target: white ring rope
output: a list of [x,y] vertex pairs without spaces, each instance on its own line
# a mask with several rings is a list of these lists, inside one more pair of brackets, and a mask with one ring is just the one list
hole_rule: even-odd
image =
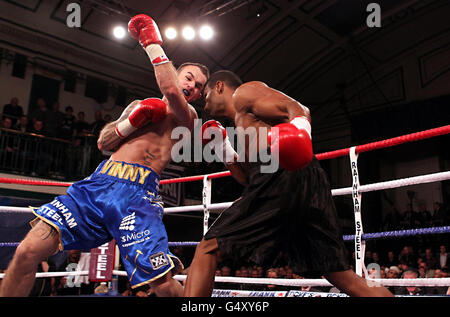
[[[425,183],[437,182],[444,181],[450,179],[450,171],[441,172],[432,174],[418,176],[395,180],[376,183],[373,184],[363,185],[359,187],[359,192],[365,192],[376,191],[414,185]],[[332,195],[335,196],[345,195],[352,194],[352,187],[345,188],[337,189],[332,190]]]
[[[265,278],[253,278],[231,277],[215,276],[215,282],[230,283],[253,284],[270,284],[282,286],[315,286],[319,287],[334,286],[325,279],[287,279]],[[419,278],[415,279],[366,279],[368,282],[379,283],[385,286],[423,286],[421,287],[429,286],[450,286],[450,278]],[[36,278],[57,277],[89,275],[89,271],[54,272],[40,272],[36,273]],[[113,275],[122,276],[127,276],[126,271],[113,270]],[[174,278],[179,281],[186,281],[186,275],[175,275]],[[5,273],[0,273],[0,280],[4,277]]]

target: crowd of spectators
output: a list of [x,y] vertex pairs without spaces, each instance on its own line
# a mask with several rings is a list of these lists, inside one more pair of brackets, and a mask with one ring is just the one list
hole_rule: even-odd
[[38,134],[49,137],[59,138],[67,140],[73,140],[79,137],[89,135],[98,136],[104,125],[113,120],[109,114],[103,117],[101,111],[95,111],[95,121],[91,123],[86,122],[84,111],[79,111],[75,117],[73,107],[67,106],[64,113],[60,111],[60,104],[56,100],[49,108],[44,98],[37,98],[36,107],[30,113],[25,114],[21,105],[20,107],[18,98],[15,97],[11,99],[10,103],[3,106],[2,119],[2,123],[1,127],[26,132]]
[[[91,123],[86,122],[84,111],[79,111],[76,118],[72,106],[67,106],[64,113],[59,110],[60,106],[59,102],[54,102],[49,109],[43,98],[37,99],[36,106],[26,115],[17,98],[12,98],[9,104],[4,105],[0,124],[0,128],[22,132],[17,133],[6,130],[0,131],[2,138],[0,151],[2,155],[0,162],[0,169],[36,176],[44,176],[68,179],[85,177],[88,172],[89,167],[96,165],[102,159],[102,155],[96,148],[96,141],[99,134],[104,125],[112,120],[110,115],[103,117],[101,111],[95,111],[95,121]],[[95,148],[93,154],[91,148]]]
[[[405,246],[397,253],[391,250],[381,254],[375,251],[366,251],[365,256],[365,265],[370,268],[377,264],[378,270],[374,269],[368,272],[371,278],[393,279],[408,278],[439,278],[450,277],[450,254],[447,250],[447,245],[441,244],[437,250],[430,247],[426,248],[424,252],[415,252],[412,246]],[[294,273],[288,265],[279,265],[274,267],[264,268],[260,266],[248,265],[233,267],[227,264],[223,264],[216,272],[216,276],[232,276],[239,277],[272,278],[301,279],[306,277]],[[242,290],[261,290],[265,291],[276,290],[295,290],[339,293],[340,291],[334,287],[310,287],[280,286],[259,284],[246,284],[238,283],[234,284],[226,283],[216,283],[215,288]],[[438,286],[416,287],[399,287],[388,287],[391,292],[395,295],[450,295],[450,288]],[[354,263],[354,252],[353,257],[350,263]],[[354,269],[352,264],[350,269]]]
[[414,210],[412,202],[407,204],[404,212],[401,213],[395,205],[391,205],[387,211],[381,229],[388,231],[430,227],[445,226],[450,224],[450,215],[447,209],[441,202],[433,202],[433,212],[427,210],[425,202],[418,202],[418,211]]

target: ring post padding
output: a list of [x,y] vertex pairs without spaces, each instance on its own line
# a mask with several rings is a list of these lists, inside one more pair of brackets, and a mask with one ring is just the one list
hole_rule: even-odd
[[212,184],[211,179],[208,178],[208,174],[203,177],[203,191],[202,195],[203,209],[204,214],[203,227],[203,235],[205,235],[208,230],[209,224],[209,215],[210,217],[209,211],[209,207],[211,204],[211,186]]
[[366,244],[365,240],[362,240],[363,230],[361,215],[361,210],[362,196],[359,190],[360,185],[357,164],[358,155],[356,152],[356,147],[351,147],[349,152],[350,156],[351,172],[353,186],[352,187],[352,197],[354,209],[355,225],[355,271],[357,275],[362,276],[363,268],[367,277],[367,273],[364,264],[365,248]]

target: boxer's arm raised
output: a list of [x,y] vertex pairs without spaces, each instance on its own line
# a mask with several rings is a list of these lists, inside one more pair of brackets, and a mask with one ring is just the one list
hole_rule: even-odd
[[179,124],[187,127],[192,130],[194,126],[194,120],[197,116],[195,111],[188,103],[178,83],[178,74],[171,62],[154,66],[155,76],[158,85],[162,93],[166,99]]
[[196,116],[195,112],[188,104],[180,86],[178,84],[177,71],[167,57],[162,47],[162,38],[160,34],[159,29],[155,21],[150,17],[144,14],[140,14],[131,18],[128,24],[128,29],[131,36],[138,40],[146,52],[154,68],[157,83],[162,93],[168,101],[169,106],[174,114],[176,119],[180,125],[184,125],[191,129],[193,128],[193,122]]

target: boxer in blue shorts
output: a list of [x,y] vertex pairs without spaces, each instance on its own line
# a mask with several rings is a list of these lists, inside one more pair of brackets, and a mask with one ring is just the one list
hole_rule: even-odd
[[51,202],[33,210],[37,218],[31,222],[32,228],[17,248],[0,287],[0,296],[27,296],[33,285],[38,264],[43,259],[61,250],[95,248],[115,238],[132,287],[149,284],[158,296],[183,296],[183,286],[172,277],[183,267],[181,262],[169,252],[167,235],[162,221],[163,205],[158,193],[159,176],[171,159],[171,149],[178,140],[171,138],[171,131],[180,125],[192,129],[197,115],[195,109],[188,103],[199,98],[209,75],[208,67],[195,63],[184,63],[176,70],[161,48],[162,40],[156,23],[148,16],[140,14],[132,18],[128,24],[129,32],[144,48],[152,63],[157,82],[163,95],[163,99],[151,98],[133,101],[124,111],[119,119],[106,125],[101,132],[97,143],[100,150],[113,151],[110,159],[101,163],[93,174],[69,187],[66,195],[58,196]]

